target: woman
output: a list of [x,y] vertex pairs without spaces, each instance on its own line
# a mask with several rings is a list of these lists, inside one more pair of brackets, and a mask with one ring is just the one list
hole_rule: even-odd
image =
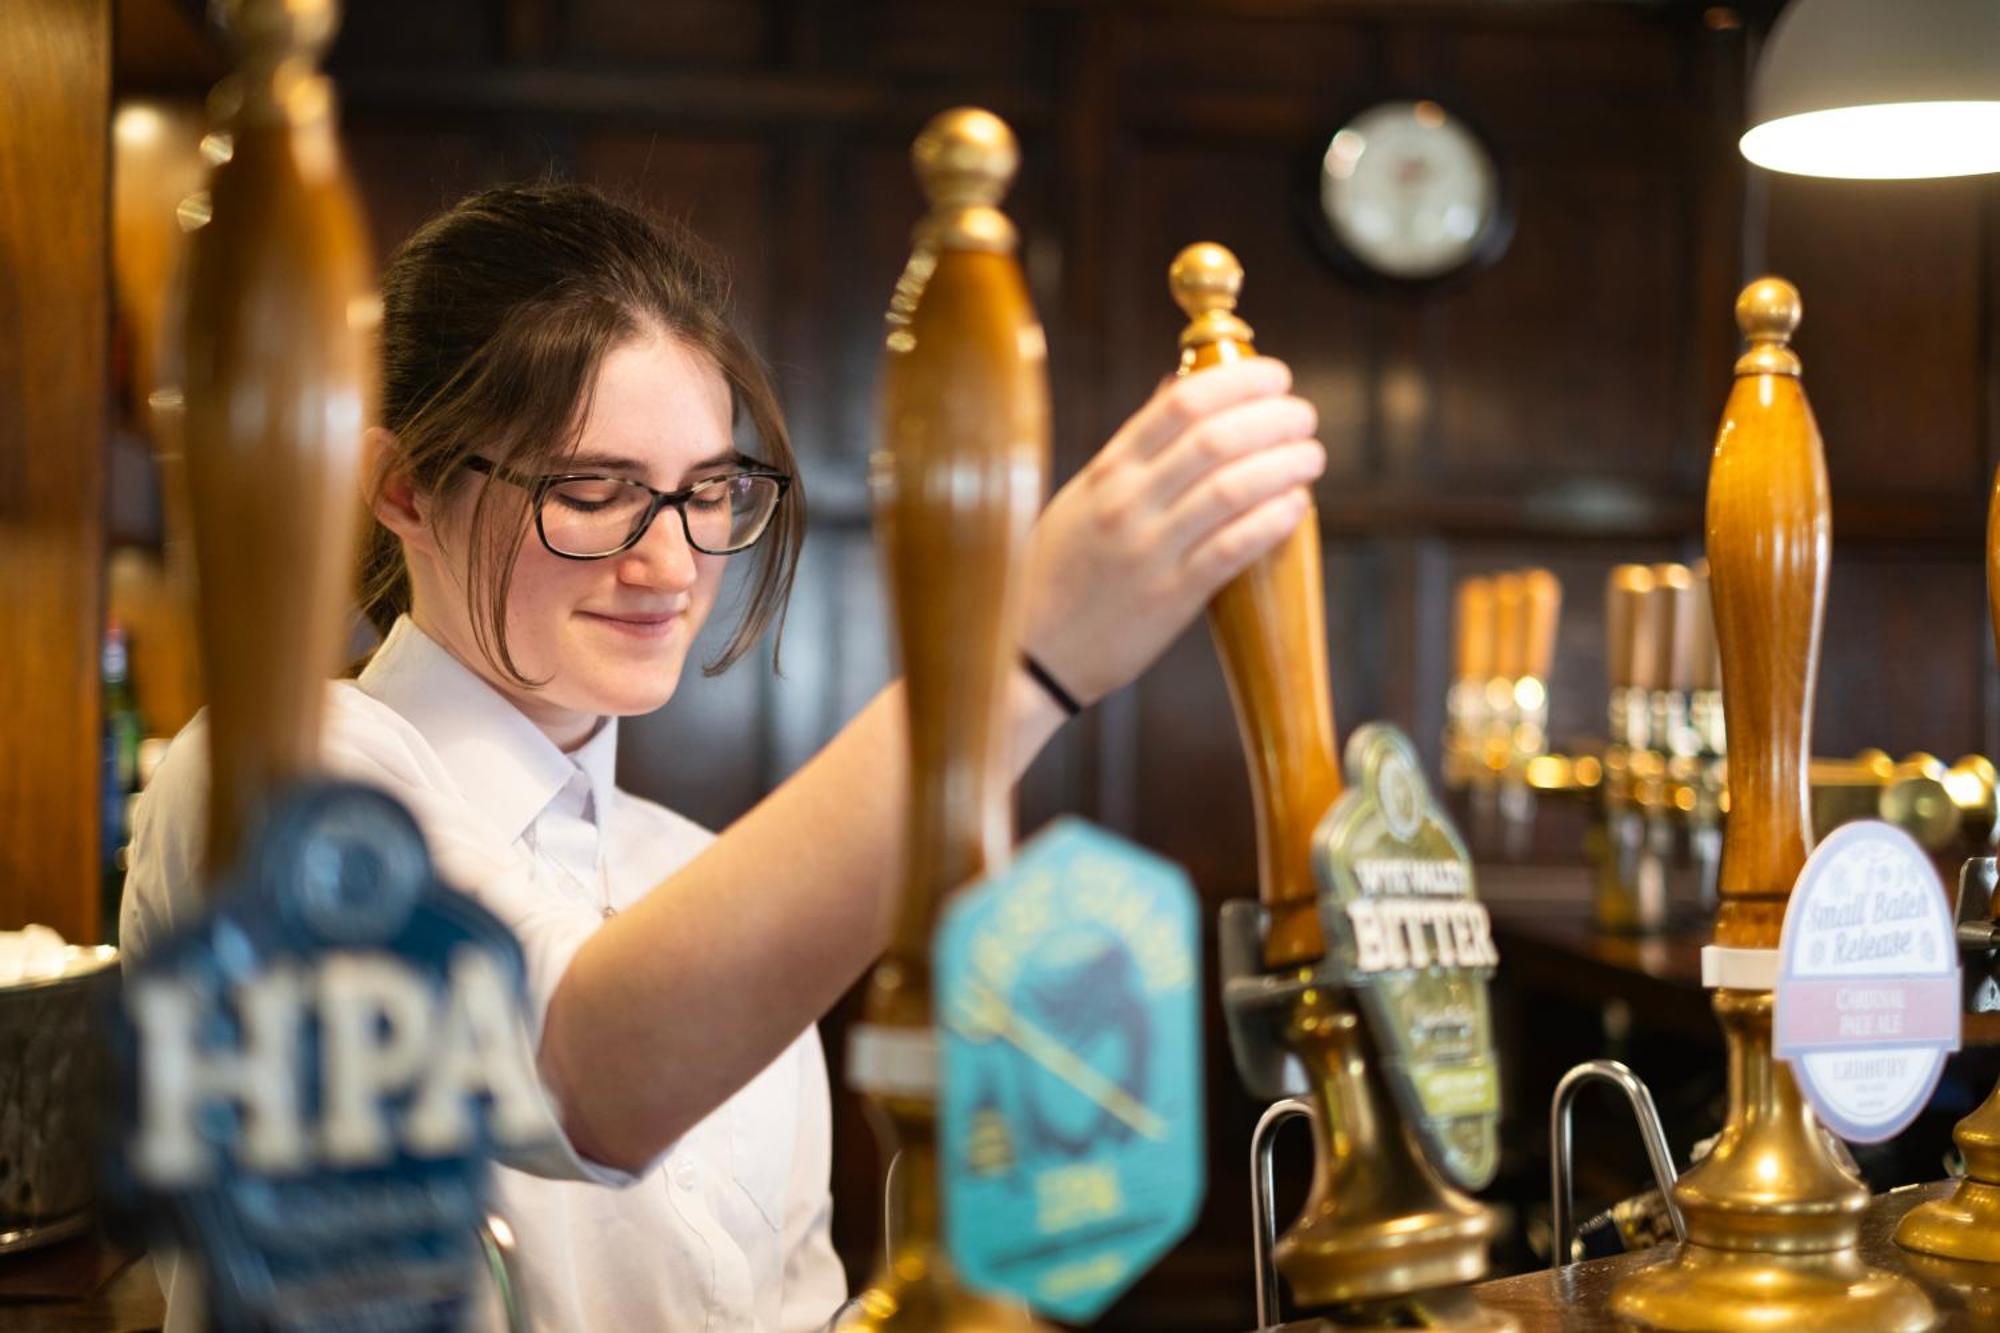
[[[329,769],[389,789],[415,812],[444,874],[513,928],[526,954],[539,1061],[562,1149],[498,1172],[496,1206],[517,1236],[527,1313],[544,1329],[816,1329],[845,1294],[828,1238],[829,1096],[815,1024],[883,946],[904,810],[904,721],[899,686],[887,687],[808,764],[718,837],[613,785],[617,718],[658,709],[671,697],[733,553],[749,562],[746,612],[710,666],[726,668],[780,618],[803,528],[803,496],[773,390],[753,354],[724,322],[725,281],[691,235],[574,186],[497,189],[468,199],[415,234],[385,271],[382,423],[369,431],[372,525],[363,558],[363,607],[385,640],[358,678],[331,687],[324,734]],[[1088,703],[1137,676],[1231,575],[1290,532],[1325,461],[1311,407],[1290,394],[1286,367],[1261,359],[1171,384],[1135,413],[1037,520],[1026,575],[1026,650],[1077,700]],[[121,932],[132,957],[195,911],[206,758],[200,718],[177,739],[138,808]],[[1016,775],[1067,716],[1053,694],[1022,671],[1011,682],[1007,716]],[[170,1276],[170,1326],[196,1326],[196,1296]],[[739,424],[755,435],[758,462],[735,445]]]

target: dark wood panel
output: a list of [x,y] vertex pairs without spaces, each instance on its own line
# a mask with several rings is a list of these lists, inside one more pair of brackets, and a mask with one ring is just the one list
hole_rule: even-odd
[[1650,22],[1568,24],[1558,29],[1466,24],[1453,30],[1451,73],[1454,87],[1470,100],[1489,105],[1537,103],[1546,108],[1585,106],[1595,108],[1603,120],[1630,125],[1632,112],[1646,113],[1685,96],[1689,63],[1686,48],[1672,38],[1663,19]]
[[424,0],[420,3],[397,3],[392,0],[343,4],[340,30],[328,55],[328,67],[337,75],[350,66],[396,66],[425,70],[477,67],[492,63],[501,54],[504,23],[501,7],[490,0]]
[[1369,61],[1376,38],[1367,25],[1282,16],[1257,18],[1211,12],[1178,14],[1130,24],[1124,64],[1123,94],[1135,101],[1168,104],[1215,93],[1265,93],[1275,89],[1333,99],[1350,99],[1369,79]]
[[589,132],[579,138],[573,163],[577,178],[669,217],[683,219],[728,262],[738,322],[755,343],[764,343],[770,329],[770,281],[776,257],[771,226],[771,144],[761,139],[694,138],[656,133]]
[[385,262],[422,222],[476,190],[515,178],[499,145],[485,136],[363,115],[349,117],[343,128],[343,145],[367,214],[378,259]]
[[1800,287],[1805,311],[1796,344],[1805,366],[1806,384],[1823,433],[1834,503],[1846,496],[1887,493],[1963,496],[1968,509],[1982,509],[1985,484],[1985,258],[1984,181],[1841,182],[1770,176],[1768,266]]
[[737,0],[679,0],[675,3],[632,4],[629,0],[570,0],[566,7],[562,48],[567,59],[613,65],[645,65],[669,68],[690,66],[750,64],[767,54],[773,41],[771,7]]
[[1645,162],[1636,142],[1628,163],[1580,173],[1573,162],[1525,162],[1518,167],[1519,218],[1513,245],[1503,261],[1430,309],[1435,342],[1428,387],[1436,396],[1437,458],[1454,485],[1475,488],[1496,477],[1534,477],[1548,482],[1588,474],[1636,480],[1652,489],[1670,488],[1689,471],[1684,458],[1705,455],[1707,442],[1682,436],[1684,364],[1689,348],[1685,293],[1689,270],[1682,251],[1684,182],[1676,172]]
[[108,400],[111,12],[109,0],[16,0],[0,9],[0,404],[0,602],[0,640],[13,646],[0,685],[0,929],[40,921],[76,942],[100,939],[100,719],[98,653],[101,632],[104,461]]
[[976,75],[1019,81],[1047,89],[1055,78],[1063,31],[1059,17],[1031,6],[991,5],[940,6],[933,0],[883,0],[873,4],[843,7],[842,21],[826,27],[828,59],[839,67],[890,78],[931,77],[953,81]]
[[1836,528],[1835,556],[1828,593],[1814,739],[1816,753],[1840,756],[1871,745],[1899,756],[1918,749],[1934,752],[1948,761],[1984,745],[1985,660],[1992,633],[1986,604],[1983,572],[1977,564],[1961,560],[1841,552]]

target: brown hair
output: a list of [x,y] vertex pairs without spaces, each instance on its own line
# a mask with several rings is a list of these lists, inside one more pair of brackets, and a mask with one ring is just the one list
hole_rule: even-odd
[[[548,473],[575,447],[604,356],[622,344],[656,330],[710,356],[730,388],[735,422],[748,418],[764,462],[795,477],[754,557],[744,612],[733,635],[703,669],[716,675],[743,655],[769,626],[781,623],[804,530],[804,496],[783,418],[762,362],[727,321],[728,279],[715,253],[681,223],[654,218],[580,185],[543,184],[495,188],[471,196],[422,226],[391,259],[383,278],[381,422],[395,439],[374,486],[393,469],[406,473],[420,493],[436,496],[458,483],[475,451],[517,476]],[[468,579],[473,590],[471,620],[476,642],[490,663],[518,685],[531,686],[509,654],[505,630],[514,554],[530,517],[524,492],[483,477],[469,526]],[[410,582],[400,540],[371,514],[361,553],[358,596],[362,611],[381,634],[410,608]]]

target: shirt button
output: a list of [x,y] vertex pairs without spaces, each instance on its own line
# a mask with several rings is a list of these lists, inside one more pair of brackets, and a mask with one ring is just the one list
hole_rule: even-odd
[[691,1160],[685,1159],[677,1164],[674,1175],[675,1184],[683,1190],[690,1191],[694,1189],[697,1177],[697,1169],[695,1163]]

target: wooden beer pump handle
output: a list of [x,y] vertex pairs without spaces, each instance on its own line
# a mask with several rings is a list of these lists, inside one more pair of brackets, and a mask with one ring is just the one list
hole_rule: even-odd
[[182,352],[186,463],[199,585],[198,630],[209,705],[212,786],[205,858],[211,877],[229,867],[266,799],[316,764],[321,703],[346,641],[343,622],[357,526],[357,466],[363,431],[373,412],[372,334],[380,316],[364,226],[337,142],[331,85],[313,66],[337,26],[334,0],[237,0],[225,8],[240,65],[213,97],[233,150],[210,179],[211,218],[191,236]]
[[881,413],[883,447],[872,462],[874,500],[908,698],[911,796],[904,881],[886,967],[877,972],[878,1021],[927,1021],[928,987],[919,985],[921,1014],[889,1002],[893,980],[926,977],[933,925],[946,895],[1006,863],[1014,826],[1003,710],[1020,636],[1019,568],[1047,479],[1049,414],[1044,340],[1015,255],[1015,229],[997,206],[1017,170],[1019,149],[1007,124],[985,110],[955,109],[934,117],[915,142],[912,159],[931,210],[916,228],[915,251],[891,312]]
[[1654,671],[1657,688],[1670,691],[1692,690],[1695,675],[1693,667],[1693,618],[1694,602],[1692,577],[1686,566],[1667,562],[1653,567],[1653,590],[1650,603],[1656,665]]
[[1989,505],[1986,558],[1989,609],[1996,641],[1996,645],[2000,645],[2000,471],[1996,471],[1993,491]]
[[1644,611],[1649,600],[1653,582],[1652,572],[1647,566],[1633,564],[1615,566],[1607,580],[1606,616],[1607,679],[1611,690],[1621,690],[1641,687],[1645,677],[1639,666],[1640,659],[1651,656],[1646,650],[1649,628]]
[[1522,572],[1508,571],[1495,576],[1494,656],[1493,665],[1495,678],[1511,682],[1519,678],[1525,668],[1526,624],[1526,591]]
[[[1322,816],[1341,793],[1330,690],[1317,507],[1310,506],[1289,538],[1227,584],[1210,603],[1209,620],[1232,699],[1249,770],[1257,823],[1260,897],[1269,915],[1264,964],[1273,969],[1311,963],[1325,954],[1311,854],[1312,837]],[[1170,266],[1169,285],[1174,299],[1190,320],[1180,339],[1180,374],[1255,356],[1252,331],[1234,312],[1244,273],[1235,256],[1221,245],[1202,243],[1185,248]]]
[[1561,584],[1551,571],[1543,568],[1531,568],[1521,572],[1522,604],[1521,630],[1522,634],[1521,675],[1547,683],[1553,666],[1561,605]]
[[1688,654],[1693,670],[1692,689],[1700,691],[1720,690],[1720,669],[1716,641],[1710,579],[1707,560],[1699,560],[1690,570],[1692,585],[1691,633],[1692,641]]
[[1737,322],[1751,345],[1737,362],[1735,382],[1717,435],[1707,503],[1707,551],[1729,733],[1730,814],[1722,850],[1716,943],[1738,948],[1776,948],[1792,885],[1810,850],[1810,728],[1830,553],[1829,495],[1821,438],[1800,379],[1801,363],[1787,343],[1802,315],[1798,291],[1780,278],[1763,278],[1746,287],[1736,303]]
[[1492,674],[1493,626],[1494,607],[1492,581],[1486,577],[1474,576],[1460,581],[1456,594],[1455,635],[1455,680],[1472,683],[1480,689]]

